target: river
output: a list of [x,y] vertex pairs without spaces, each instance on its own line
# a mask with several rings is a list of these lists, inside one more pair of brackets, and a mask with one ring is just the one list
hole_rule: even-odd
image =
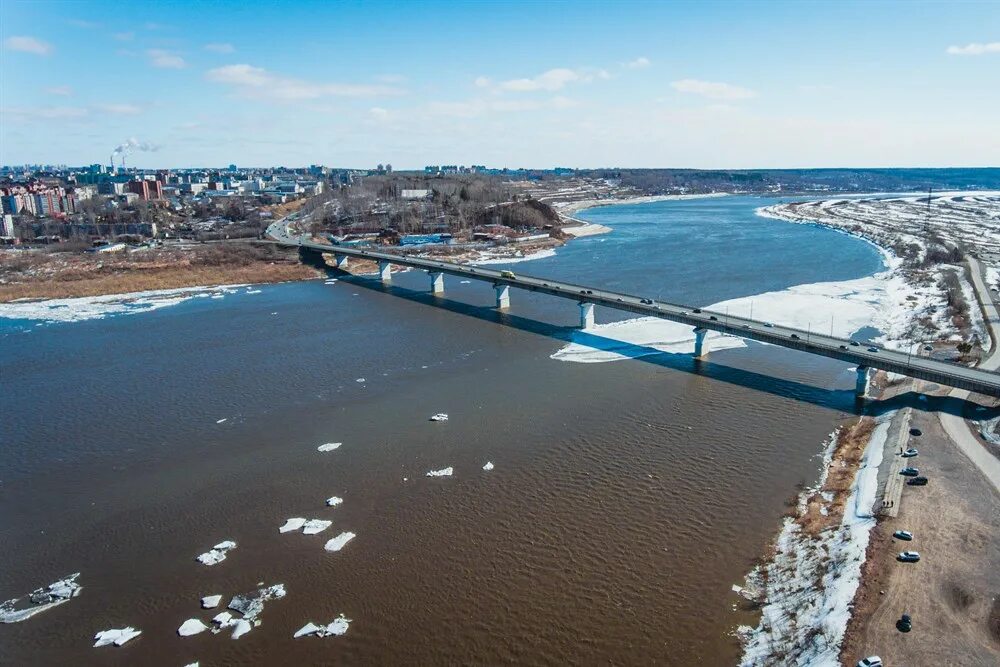
[[[683,354],[661,354],[615,363],[582,364],[550,358],[570,340],[579,313],[572,302],[512,290],[512,312],[496,314],[490,286],[448,279],[444,298],[429,297],[425,273],[395,273],[390,289],[367,277],[237,289],[219,299],[194,299],[148,312],[64,323],[0,319],[0,371],[3,425],[0,429],[0,538],[5,546],[0,601],[80,570],[81,596],[27,621],[0,627],[0,653],[13,664],[271,664],[585,663],[734,664],[740,653],[732,628],[755,618],[731,591],[772,540],[798,486],[816,481],[822,440],[853,411],[853,374],[837,362],[759,345],[717,352],[699,365]],[[698,305],[805,284],[869,276],[883,266],[871,245],[828,229],[761,218],[752,211],[776,199],[727,197],[594,208],[578,216],[614,228],[610,234],[573,240],[551,257],[510,265],[512,270]],[[251,592],[259,582],[285,584],[288,596],[266,603],[261,626],[235,641],[227,633],[179,638],[175,629],[189,617],[207,621],[220,610],[201,611],[200,596]],[[353,621],[345,637],[291,637],[306,622],[328,623],[342,613]],[[91,648],[94,632],[130,625],[144,632],[125,647]],[[288,517],[328,518],[334,525],[318,536],[277,532]],[[208,568],[193,559],[224,538],[239,543],[224,562]],[[343,530],[358,534],[341,552],[326,552],[322,545]],[[427,478],[425,472],[453,466],[453,477]],[[344,442],[335,452],[316,451],[325,442]],[[427,421],[438,411],[450,414],[447,423]],[[343,497],[342,506],[325,507],[329,496]],[[598,308],[598,321],[617,319]]]

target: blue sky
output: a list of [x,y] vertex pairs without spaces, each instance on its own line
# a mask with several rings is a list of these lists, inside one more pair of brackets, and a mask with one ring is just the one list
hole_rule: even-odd
[[1000,162],[1000,3],[916,2],[309,2],[72,2],[5,0],[0,7],[0,163],[106,163],[113,148],[130,138],[157,150],[134,151],[128,162],[137,166],[309,165],[371,167],[381,162],[403,169],[443,163],[501,166],[612,166],[721,168],[856,166],[997,166]]

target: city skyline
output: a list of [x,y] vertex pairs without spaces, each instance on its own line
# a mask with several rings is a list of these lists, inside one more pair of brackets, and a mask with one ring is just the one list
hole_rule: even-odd
[[997,6],[884,3],[742,5],[735,3],[665,5],[537,4],[512,2],[497,6],[432,3],[402,6],[380,3],[299,3],[293,6],[220,2],[205,7],[166,2],[141,16],[123,14],[118,3],[7,3],[3,5],[0,163],[105,163],[115,147],[134,139],[129,164],[141,167],[328,164],[355,168],[390,162],[399,170],[444,163],[502,166],[765,168],[916,166],[995,166],[1000,150],[1000,128],[993,117],[1000,98],[1000,34],[987,28],[1000,16]]

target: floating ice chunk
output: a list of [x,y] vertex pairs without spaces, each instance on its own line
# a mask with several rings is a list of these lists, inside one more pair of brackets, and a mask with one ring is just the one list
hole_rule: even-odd
[[435,477],[452,476],[453,472],[453,467],[449,466],[449,467],[439,470],[435,470],[427,472],[425,476],[431,477]]
[[[75,582],[81,573],[75,573],[53,583],[39,588],[24,597],[8,600],[0,604],[0,622],[7,623],[13,623],[23,621],[38,613],[45,611],[61,604],[78,595],[83,588]],[[17,609],[18,603],[23,600],[30,602],[33,606]]]
[[248,621],[244,619],[240,619],[235,623],[233,631],[231,635],[232,639],[237,639],[243,635],[251,631],[254,626]]
[[257,294],[261,293],[261,290],[257,289],[255,290],[248,290],[244,293],[249,294]]
[[303,527],[303,534],[310,535],[320,533],[332,525],[332,521],[316,519],[312,519],[307,521],[306,521]]
[[325,545],[325,550],[333,552],[339,551],[352,539],[356,536],[353,532],[343,532],[336,537],[329,540]]
[[193,618],[185,621],[177,630],[178,635],[183,636],[189,636],[201,633],[210,628],[204,624],[199,619]]
[[94,647],[100,647],[110,645],[121,646],[132,639],[140,635],[142,631],[131,627],[127,627],[122,629],[112,629],[98,632],[94,637],[95,641]]
[[343,443],[338,442],[336,443],[328,443],[318,446],[317,450],[321,452],[326,452],[335,450],[339,448]]
[[243,616],[243,620],[249,621],[255,619],[258,614],[263,610],[264,603],[270,600],[283,598],[286,594],[286,592],[283,584],[277,584],[272,586],[261,588],[257,590],[246,594],[234,596],[227,607],[234,611],[240,612]]
[[326,499],[326,505],[332,507],[337,506],[343,503],[342,498],[334,496]]
[[309,622],[293,634],[293,638],[297,638],[314,634],[321,630],[321,627],[316,625],[311,622]]
[[434,422],[443,421],[448,421],[448,414],[444,413],[438,413],[431,416],[429,421],[436,421]]
[[213,595],[209,596],[201,597],[201,605],[203,609],[209,609],[217,607],[221,601],[222,597],[221,595]]
[[187,667],[199,667],[199,662],[193,662],[195,663],[190,663],[184,666]]
[[462,280],[461,279],[460,284],[469,284],[472,282],[469,280]]
[[296,632],[293,636],[293,638],[312,635],[319,637],[334,636],[341,636],[347,633],[349,625],[352,621],[341,614],[337,619],[324,626],[319,626],[311,622],[308,623]]
[[283,533],[300,530],[306,522],[305,518],[298,517],[296,518],[290,518],[286,520],[285,524],[279,527],[279,532]]
[[223,418],[216,421],[216,424],[220,424],[226,422],[228,418]]
[[491,471],[495,468],[493,463],[488,461],[482,468],[485,471]]
[[223,611],[218,614],[211,620],[215,623],[221,627],[226,627],[232,623],[233,619],[233,615],[228,611]]
[[237,544],[231,540],[226,540],[216,545],[209,551],[198,556],[195,559],[205,565],[214,565],[226,559],[227,552],[236,548]]

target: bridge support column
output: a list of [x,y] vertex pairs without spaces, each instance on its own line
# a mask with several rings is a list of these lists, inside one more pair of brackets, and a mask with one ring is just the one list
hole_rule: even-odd
[[510,307],[509,285],[494,285],[496,296],[496,309],[506,309]]
[[379,270],[380,278],[382,282],[391,282],[391,263],[387,261],[379,261]]
[[867,396],[868,389],[869,369],[868,367],[859,365],[856,371],[857,375],[856,380],[855,395],[859,398],[863,398]]
[[431,286],[431,292],[434,294],[439,294],[444,293],[444,274],[441,272],[430,272]]
[[594,308],[594,303],[581,302],[579,303],[580,311],[580,329],[588,329],[593,328],[595,323]]
[[700,359],[708,355],[704,350],[704,343],[708,330],[701,327],[697,327],[694,329],[695,337],[695,343],[694,358]]
[[348,265],[348,255],[335,254],[336,265],[338,269],[345,270]]

